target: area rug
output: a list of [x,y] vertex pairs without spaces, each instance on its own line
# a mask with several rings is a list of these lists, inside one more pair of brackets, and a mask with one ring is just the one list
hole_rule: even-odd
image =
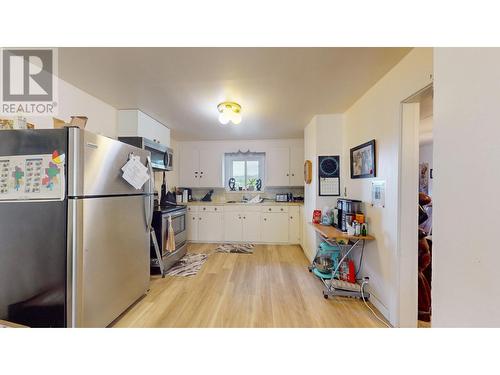
[[244,243],[242,244],[223,244],[219,246],[215,249],[215,252],[224,253],[237,253],[248,254],[252,254],[254,250],[253,251],[254,245],[252,244]]
[[197,274],[204,264],[208,258],[208,254],[198,253],[188,253],[171,267],[165,274],[167,276],[193,276]]

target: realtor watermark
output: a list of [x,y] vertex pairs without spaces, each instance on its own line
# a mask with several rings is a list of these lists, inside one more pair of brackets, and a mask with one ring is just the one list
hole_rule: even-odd
[[57,112],[57,48],[35,48],[31,49],[21,48],[2,48],[0,59],[0,77],[1,81],[0,94],[0,114],[8,116],[54,116]]

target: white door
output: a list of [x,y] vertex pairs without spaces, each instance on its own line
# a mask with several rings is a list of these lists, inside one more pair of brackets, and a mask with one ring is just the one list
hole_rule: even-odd
[[267,164],[266,173],[266,186],[288,186],[290,183],[290,151],[288,147],[286,148],[278,148],[270,149],[266,154],[266,166]]
[[243,226],[243,241],[252,242],[261,242],[261,212],[242,212]]
[[289,238],[288,217],[288,213],[262,213],[262,241],[269,243],[287,243]]
[[179,166],[179,184],[184,187],[195,187],[199,186],[199,159],[200,155],[198,150],[188,146],[182,146],[180,151]]
[[199,164],[200,166],[198,182],[200,187],[225,187],[222,180],[223,160],[223,153],[219,149],[208,148],[204,149],[199,149]]
[[187,221],[186,225],[187,229],[187,240],[190,241],[197,241],[198,239],[198,216],[196,212],[190,213],[188,212],[186,218],[187,216]]
[[234,211],[235,212],[224,212],[224,240],[232,242],[238,242],[242,240],[242,213]]
[[208,212],[200,212],[198,216],[198,241],[202,241],[217,242],[223,241],[224,237],[223,215],[222,213]]
[[292,147],[290,150],[290,186],[303,186],[304,184],[303,172],[304,156],[304,149],[303,144],[302,146]]
[[288,213],[289,217],[289,242],[292,244],[299,244],[300,242],[300,224],[299,207],[297,206],[291,206]]

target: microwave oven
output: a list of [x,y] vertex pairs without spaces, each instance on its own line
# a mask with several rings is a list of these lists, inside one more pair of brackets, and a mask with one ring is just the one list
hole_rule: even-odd
[[163,171],[173,171],[173,150],[166,146],[146,138],[140,137],[118,137],[118,140],[125,143],[147,150],[151,153],[151,164],[153,169]]

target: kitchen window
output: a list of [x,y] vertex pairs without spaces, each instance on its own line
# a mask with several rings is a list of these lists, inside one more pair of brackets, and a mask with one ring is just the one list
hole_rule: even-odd
[[237,191],[250,190],[248,191],[256,190],[256,185],[258,178],[264,183],[265,153],[249,152],[242,153],[241,151],[237,153],[225,153],[225,186],[229,191],[229,180],[234,177],[235,181],[235,187]]

